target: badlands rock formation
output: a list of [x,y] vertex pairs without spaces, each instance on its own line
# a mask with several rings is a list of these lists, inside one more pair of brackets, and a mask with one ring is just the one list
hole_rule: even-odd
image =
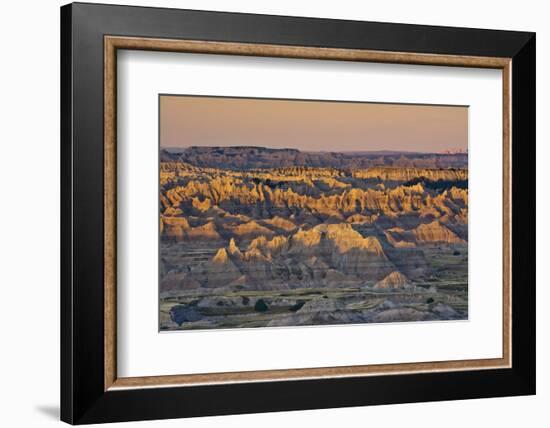
[[[339,317],[340,322],[379,322],[399,320],[462,318],[466,309],[468,218],[467,155],[381,154],[306,153],[291,149],[278,150],[255,147],[191,147],[178,153],[161,150],[160,181],[160,245],[161,301],[171,305],[166,312],[165,326],[172,328],[175,318],[197,328],[213,328],[221,322],[213,319],[213,313],[227,314],[229,305],[245,318],[223,318],[231,325],[260,325],[257,319],[251,319],[256,301],[261,297],[262,317],[269,317],[274,308],[288,308],[289,314],[262,321],[261,325],[297,325],[292,323],[333,323]],[[393,300],[383,306],[371,308],[380,293],[392,293]],[[438,293],[426,307],[427,297],[417,295],[434,289],[451,290]],[[374,293],[372,301],[356,300],[363,292]],[[406,300],[397,302],[396,293],[408,293]],[[305,294],[318,296],[314,300],[299,297]],[[169,309],[178,301],[179,307],[172,313]],[[419,307],[402,307],[414,301]]]
[[410,287],[410,282],[407,277],[398,271],[394,271],[380,281],[375,284],[374,288],[379,289],[397,289],[406,288]]

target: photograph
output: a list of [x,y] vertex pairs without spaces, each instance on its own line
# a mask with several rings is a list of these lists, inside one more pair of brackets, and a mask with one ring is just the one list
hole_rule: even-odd
[[392,323],[468,320],[468,106],[209,96],[178,94],[159,94],[159,331]]

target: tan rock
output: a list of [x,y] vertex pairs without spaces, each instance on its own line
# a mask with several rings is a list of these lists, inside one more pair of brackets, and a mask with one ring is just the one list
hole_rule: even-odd
[[238,278],[242,275],[236,265],[231,261],[225,248],[220,248],[212,259],[205,267],[204,271],[205,281],[205,285],[210,288],[213,288],[222,286],[226,286]]
[[449,229],[436,220],[432,221],[434,222],[419,225],[413,232],[417,242],[422,243],[451,243],[464,244],[465,242]]
[[263,219],[263,223],[277,228],[288,232],[292,231],[296,229],[296,225],[291,221],[278,216],[276,216],[270,219],[264,220]]
[[187,232],[187,238],[191,239],[200,240],[220,240],[221,237],[217,230],[215,223],[210,221],[205,224],[201,226],[190,228]]
[[235,226],[227,225],[223,226],[235,236],[241,238],[251,238],[259,236],[273,236],[274,232],[259,224],[255,220]]
[[231,238],[230,241],[228,248],[228,251],[230,255],[239,259],[242,259],[243,255],[243,254],[237,245],[234,238]]
[[398,289],[407,288],[411,286],[410,282],[407,277],[398,271],[394,271],[388,275],[383,279],[375,284],[374,288],[381,289]]

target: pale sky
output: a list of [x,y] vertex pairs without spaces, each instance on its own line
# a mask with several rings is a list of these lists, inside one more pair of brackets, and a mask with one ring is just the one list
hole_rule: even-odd
[[385,150],[398,151],[439,152],[452,149],[467,150],[468,138],[468,108],[463,106],[438,106],[289,100],[161,95],[160,103],[160,147],[217,146],[260,146],[274,148],[294,148],[304,151],[372,151]]

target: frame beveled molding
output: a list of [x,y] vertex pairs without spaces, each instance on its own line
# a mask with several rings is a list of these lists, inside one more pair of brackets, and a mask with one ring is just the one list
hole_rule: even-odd
[[[61,137],[61,233],[60,370],[61,420],[73,424],[112,422],[296,410],[527,395],[536,393],[535,159],[536,153],[536,34],[528,32],[372,22],[96,4],[72,3],[61,7],[60,73]],[[509,241],[504,257],[508,267],[504,269],[505,278],[511,274],[508,303],[502,311],[511,321],[511,332],[503,326],[503,335],[508,331],[509,366],[487,370],[462,368],[438,371],[402,372],[353,374],[325,372],[329,377],[299,377],[298,373],[287,373],[293,380],[284,380],[276,373],[257,372],[256,380],[240,379],[237,372],[232,379],[185,378],[186,387],[176,377],[115,379],[116,357],[109,363],[106,357],[116,343],[115,328],[105,337],[114,316],[116,294],[110,302],[106,302],[106,283],[115,284],[116,260],[105,263],[106,241],[113,240],[116,224],[105,222],[116,211],[116,199],[110,191],[115,183],[105,171],[116,169],[115,130],[104,121],[106,111],[116,114],[116,97],[106,98],[106,85],[116,85],[116,80],[105,81],[106,49],[111,49],[109,57],[116,60],[116,49],[158,49],[153,46],[137,47],[144,40],[162,41],[160,49],[177,52],[175,45],[183,40],[194,53],[216,53],[204,51],[204,43],[221,54],[230,54],[228,45],[240,45],[238,55],[251,55],[250,46],[265,46],[264,54],[298,57],[304,47],[309,48],[309,58],[319,58],[320,53],[333,60],[337,51],[346,50],[349,56],[371,54],[370,61],[383,62],[381,54],[392,55],[395,63],[404,54],[411,63],[436,65],[436,58],[450,57],[457,67],[466,56],[470,66],[480,67],[479,58],[492,58],[490,67],[503,69],[506,84],[503,112],[503,141],[509,148],[503,152],[505,192],[503,202],[513,208],[503,213]],[[107,137],[113,138],[111,150],[106,152]],[[116,76],[115,61],[109,67]],[[131,39],[125,48],[121,39]],[[105,37],[113,38],[107,46]]]
[[[512,334],[511,311],[511,161],[511,100],[512,58],[457,55],[425,54],[364,50],[240,43],[113,36],[105,35],[104,40],[104,179],[105,183],[104,274],[104,323],[105,327],[104,344],[104,390],[177,386],[208,385],[226,383],[259,382],[264,381],[332,378],[470,370],[509,368],[512,360],[511,349]],[[503,120],[502,124],[503,134],[503,289],[502,358],[410,363],[343,366],[332,367],[175,375],[119,378],[116,373],[116,169],[116,81],[117,53],[118,49],[191,53],[347,61],[485,68],[502,69]]]

